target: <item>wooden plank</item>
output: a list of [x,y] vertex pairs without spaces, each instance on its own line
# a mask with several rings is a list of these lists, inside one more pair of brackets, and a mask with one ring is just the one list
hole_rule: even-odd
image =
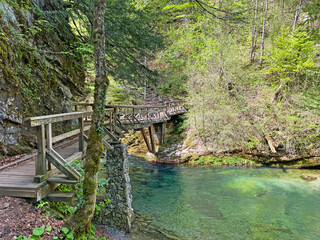
[[27,122],[30,127],[40,126],[41,125],[51,123],[59,122],[63,121],[70,120],[82,117],[91,116],[93,112],[94,111],[86,111],[82,112],[77,112],[67,113],[57,114],[42,116],[33,117],[25,118],[24,121]]
[[113,150],[114,149],[108,142],[103,139],[102,140],[103,144],[106,149],[109,150]]
[[75,184],[79,181],[76,180],[73,180],[69,179],[65,176],[60,174],[58,176],[57,174],[47,179],[47,182],[50,183],[68,184]]
[[[32,175],[22,174],[15,175],[10,173],[11,174],[5,173],[4,173],[0,175],[0,179],[3,179],[4,181],[12,179],[32,179],[33,176]],[[1,180],[0,185],[3,184],[3,180],[2,182]],[[32,180],[31,181],[32,183]]]
[[0,187],[0,196],[9,196],[13,197],[30,198],[36,198],[36,190],[28,190],[10,189],[1,189]]
[[46,173],[46,150],[45,131],[45,126],[43,125],[37,127],[37,143],[38,153],[35,166],[35,174],[37,175],[41,175]]
[[76,180],[81,179],[81,175],[75,170],[71,169],[71,168],[68,164],[55,150],[51,149],[46,151],[46,156],[49,161],[64,174],[71,179],[72,179]]
[[70,202],[74,196],[76,194],[73,192],[52,192],[47,195],[47,199],[52,202]]
[[9,169],[12,171],[5,171],[2,173],[10,173],[12,175],[18,175],[16,174],[27,175],[33,176],[35,175],[34,172],[35,167],[28,167],[26,168],[20,168],[14,169],[16,168]]
[[34,176],[34,182],[38,183],[43,182],[50,177],[59,172],[59,169],[55,168],[52,169],[52,170],[43,175],[38,175]]
[[[31,189],[36,189],[43,185],[41,185],[35,183],[30,182],[28,183],[27,184],[25,180],[19,180],[21,181],[16,181],[8,182],[4,185],[2,185],[1,184],[0,189],[24,189],[22,190]],[[32,181],[32,178],[31,180],[28,181]],[[44,182],[43,182],[44,184],[46,183]]]
[[[30,155],[27,155],[16,161],[6,165],[0,167],[0,171],[4,170],[4,169],[12,166],[16,164],[21,163],[34,157],[37,156],[37,153],[34,153]],[[2,175],[2,172],[1,173]]]
[[118,128],[126,133],[129,133],[128,129],[123,126],[122,125],[117,123],[116,125]]
[[113,128],[115,131],[116,132],[122,137],[126,137],[125,136],[122,131],[119,127],[113,124],[112,123],[113,127]]
[[119,141],[117,137],[110,132],[107,128],[104,128],[104,131],[106,135],[107,135],[113,140],[118,142]]
[[75,153],[64,160],[68,163],[69,163],[74,160],[77,160],[82,158],[84,154],[83,152],[75,152]]
[[167,107],[164,105],[106,105],[106,108],[132,108],[137,109],[142,108],[140,109],[149,108],[163,108]]
[[80,133],[80,129],[75,129],[77,130],[70,131],[66,133],[59,135],[56,136],[52,138],[52,142],[55,143],[65,139],[76,135]]
[[122,125],[119,117],[117,117],[116,122],[116,124],[114,124],[120,128],[120,129],[126,133],[129,133],[128,129],[123,126]]
[[50,183],[43,185],[41,188],[36,191],[37,196],[36,197],[34,200],[36,202],[40,201],[42,199],[47,196],[50,192],[54,191],[60,184]]

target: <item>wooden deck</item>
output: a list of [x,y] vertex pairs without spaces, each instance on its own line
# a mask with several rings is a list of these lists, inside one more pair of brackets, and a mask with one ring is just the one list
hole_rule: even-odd
[[[46,180],[40,183],[34,183],[35,171],[35,160],[27,160],[20,165],[11,167],[7,169],[3,169],[0,173],[0,196],[9,196],[18,197],[29,198],[35,201],[39,201],[50,192],[56,188],[58,184],[48,184]],[[71,156],[78,151],[79,142],[74,142],[74,143],[58,150],[57,151],[62,157],[66,159]]]

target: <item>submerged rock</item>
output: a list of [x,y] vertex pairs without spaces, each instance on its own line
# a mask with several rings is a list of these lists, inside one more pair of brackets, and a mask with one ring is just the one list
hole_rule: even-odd
[[313,181],[317,180],[317,177],[313,176],[306,175],[302,175],[301,178],[307,181]]

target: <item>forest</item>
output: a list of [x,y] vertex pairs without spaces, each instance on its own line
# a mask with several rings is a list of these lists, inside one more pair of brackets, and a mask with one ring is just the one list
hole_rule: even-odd
[[[58,136],[85,126],[89,115],[88,134],[83,138],[80,130],[79,140],[86,142],[85,158],[67,171],[76,169],[82,177],[76,185],[61,184],[57,189],[62,192],[71,191],[77,193],[71,203],[53,203],[45,199],[32,205],[50,217],[41,217],[41,224],[29,223],[30,228],[18,230],[19,222],[13,222],[10,230],[0,223],[0,239],[69,239],[316,239],[320,238],[320,222],[312,211],[320,197],[320,7],[318,0],[98,0],[0,0],[0,180],[5,168],[19,165],[19,159],[34,154],[37,148],[40,156],[39,133],[27,127],[27,122],[38,117],[75,112],[76,105],[88,107],[94,112],[68,121],[43,128],[43,136],[53,135]],[[100,224],[116,200],[112,196],[101,199],[101,189],[114,184],[111,175],[119,170],[124,183],[119,189],[126,200],[130,234],[103,229]],[[27,208],[30,204],[0,197],[0,220],[2,210],[17,204]],[[59,163],[54,159],[49,161],[52,142],[44,142],[44,160],[49,166]],[[107,164],[109,156],[121,159],[127,170],[113,169],[117,162],[109,159],[113,165],[111,174]],[[149,119],[148,111],[156,111],[163,119],[162,106],[166,107],[166,119],[161,121]],[[145,116],[151,121],[149,128],[134,125],[134,121]],[[134,127],[127,131],[119,113],[126,108],[124,115]],[[118,154],[121,142],[127,144],[129,156]],[[110,116],[110,128],[106,128],[105,121],[110,109],[114,109]],[[6,188],[0,187],[0,196],[7,196]],[[47,184],[48,173],[38,178]],[[303,202],[304,208],[294,205],[295,200]],[[115,227],[127,233],[127,227]],[[159,140],[154,146],[153,134]],[[236,212],[231,211],[235,205],[239,206]],[[168,214],[167,221],[159,217]],[[104,134],[113,140],[105,141]],[[161,205],[166,201],[170,202],[167,207]],[[271,207],[278,201],[280,207]],[[113,141],[120,144],[112,148]]]

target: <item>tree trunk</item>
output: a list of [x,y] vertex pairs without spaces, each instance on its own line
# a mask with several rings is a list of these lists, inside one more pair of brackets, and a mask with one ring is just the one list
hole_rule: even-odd
[[254,53],[255,43],[256,27],[257,16],[258,8],[258,0],[256,0],[255,3],[255,9],[253,18],[252,29],[252,37],[251,42],[250,57],[250,61],[253,62],[254,60]]
[[265,32],[265,27],[267,18],[268,8],[268,0],[266,0],[265,10],[263,22],[262,36],[261,43],[261,51],[260,60],[260,64],[261,66],[263,62],[264,48]]
[[296,12],[294,21],[293,26],[292,32],[294,35],[295,28],[297,24],[301,11],[302,7],[302,4],[303,0],[300,0],[298,8]]
[[79,239],[91,231],[91,222],[94,216],[96,200],[97,176],[100,166],[100,158],[104,151],[102,142],[103,134],[103,127],[106,91],[109,83],[106,73],[105,44],[105,30],[104,23],[106,4],[106,0],[95,0],[94,3],[93,37],[94,43],[95,67],[96,71],[94,96],[93,113],[86,155],[87,155],[84,165],[85,173],[83,185],[83,190],[84,204],[73,216],[72,223],[76,238]]

